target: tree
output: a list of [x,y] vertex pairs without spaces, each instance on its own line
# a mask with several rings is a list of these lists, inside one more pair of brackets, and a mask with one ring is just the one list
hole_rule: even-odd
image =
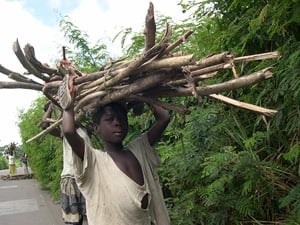
[[[203,116],[198,111],[184,129],[181,141],[173,146],[180,146],[178,150],[174,148],[168,152],[171,156],[166,157],[166,163],[171,165],[163,167],[171,169],[162,172],[166,175],[165,181],[171,190],[171,211],[176,224],[260,224],[262,220],[268,223],[299,224],[299,188],[298,184],[299,150],[299,88],[295,87],[299,85],[299,52],[299,4],[295,1],[218,1],[193,1],[183,4],[183,9],[192,11],[193,21],[185,23],[185,28],[193,27],[196,38],[192,45],[198,43],[198,48],[203,50],[204,54],[226,50],[230,50],[238,55],[264,51],[279,50],[283,56],[273,70],[275,79],[254,87],[242,89],[227,93],[239,99],[258,104],[264,103],[280,110],[274,118],[269,120],[260,116],[234,108],[220,105],[216,114],[210,117],[208,112]],[[264,62],[253,64],[246,63],[236,70],[240,73],[245,73],[253,68],[258,68],[264,66]],[[218,118],[216,123],[211,123],[211,118]],[[203,104],[203,110],[210,108],[207,104]],[[170,173],[174,176],[170,181],[167,177]],[[218,145],[207,145],[211,140]],[[184,176],[184,171],[188,171],[188,175]]]

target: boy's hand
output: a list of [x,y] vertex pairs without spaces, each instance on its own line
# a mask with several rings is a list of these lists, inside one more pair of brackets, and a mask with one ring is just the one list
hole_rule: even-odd
[[149,104],[149,106],[151,109],[156,120],[156,121],[148,131],[147,134],[148,140],[151,146],[152,144],[152,146],[158,141],[159,141],[163,133],[170,121],[170,116],[168,112],[163,108],[160,106],[156,104]]
[[70,76],[67,74],[66,74],[63,79],[58,89],[57,96],[58,94],[59,103],[62,108],[62,109],[67,110],[72,106],[74,102],[76,89],[74,85],[75,76]]
[[64,75],[69,74],[75,76],[77,76],[76,71],[76,69],[74,65],[67,59],[63,59],[59,62],[58,67],[60,72]]

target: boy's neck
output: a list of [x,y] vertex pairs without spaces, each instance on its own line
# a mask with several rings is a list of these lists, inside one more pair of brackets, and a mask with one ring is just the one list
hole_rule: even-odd
[[120,152],[125,150],[125,149],[122,143],[118,144],[105,144],[104,149],[104,151],[109,152]]

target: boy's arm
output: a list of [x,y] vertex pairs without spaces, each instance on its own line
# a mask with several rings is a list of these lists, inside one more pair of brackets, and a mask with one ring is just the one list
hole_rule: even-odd
[[150,129],[148,130],[147,135],[149,143],[153,146],[156,142],[158,142],[166,128],[170,121],[170,116],[168,112],[166,110],[159,106],[154,104],[153,103],[150,107],[153,113],[156,120],[156,121]]
[[83,161],[84,156],[85,146],[84,140],[76,131],[76,126],[74,108],[75,89],[74,86],[73,81],[72,79],[70,83],[71,89],[71,96],[73,100],[72,103],[69,108],[63,110],[62,122],[62,126],[63,134],[66,139],[70,145],[74,153],[75,152]]
[[[50,123],[46,120],[49,119],[50,119],[52,115],[53,108],[51,107],[53,106],[52,103],[48,102],[44,107],[45,112],[46,111],[41,122],[40,121],[39,127],[40,127],[44,130],[49,127]],[[61,131],[59,127],[56,127],[56,128],[50,131],[49,133],[54,136],[56,137],[60,137],[61,139]]]

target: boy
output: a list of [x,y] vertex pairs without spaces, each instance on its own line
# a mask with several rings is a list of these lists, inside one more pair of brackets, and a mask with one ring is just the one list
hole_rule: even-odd
[[[169,114],[162,108],[156,105],[150,106],[154,114],[156,121],[150,129],[139,137],[131,142],[126,146],[123,145],[123,141],[127,134],[128,130],[127,110],[120,103],[111,103],[102,107],[98,108],[93,116],[94,128],[95,133],[104,140],[104,145],[103,151],[96,150],[88,143],[76,131],[76,126],[74,116],[74,106],[72,102],[69,108],[63,110],[63,114],[62,125],[64,136],[70,145],[73,151],[73,158],[76,180],[80,190],[86,198],[87,212],[87,217],[90,225],[169,225],[170,221],[164,201],[157,173],[154,169],[160,165],[160,160],[158,154],[152,146],[159,140],[170,120]],[[70,90],[74,90],[73,86]],[[74,94],[71,93],[74,99]]]

